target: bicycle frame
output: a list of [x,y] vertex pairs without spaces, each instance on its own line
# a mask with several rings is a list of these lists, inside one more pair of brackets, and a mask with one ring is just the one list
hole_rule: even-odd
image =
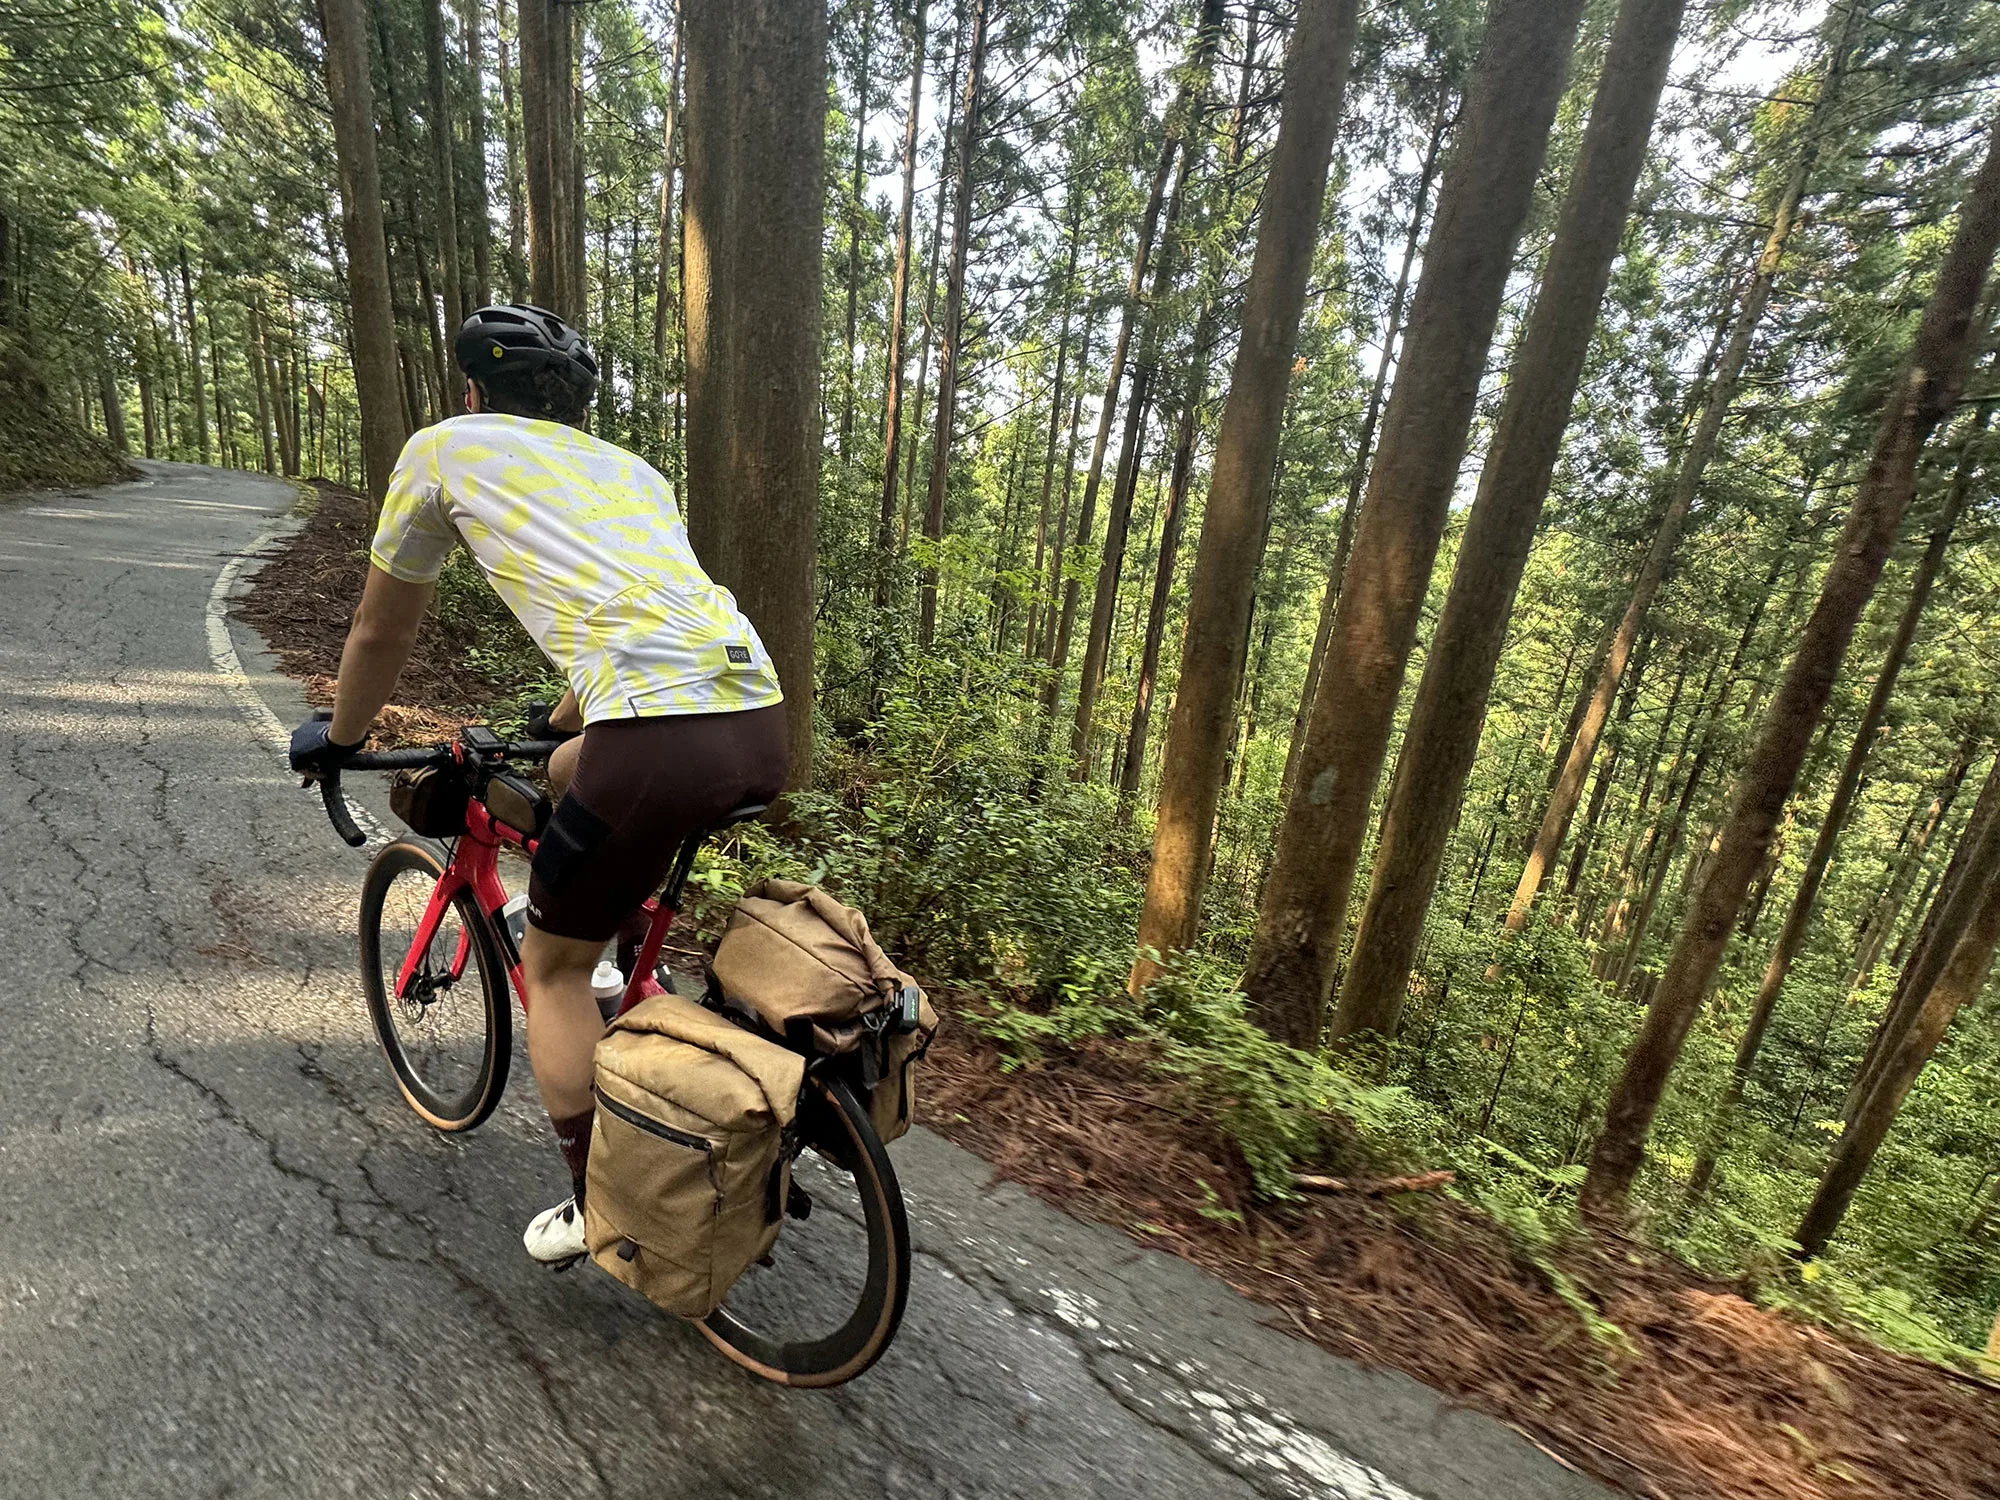
[[[493,819],[484,805],[476,799],[468,802],[466,831],[458,838],[451,862],[437,881],[397,977],[396,997],[405,998],[424,955],[428,953],[448,908],[458,895],[469,890],[506,958],[511,983],[524,1016],[530,1006],[519,954],[501,912],[510,898],[497,872],[498,852],[503,845],[517,847],[532,857],[538,842]],[[649,926],[618,1008],[619,1015],[661,988],[653,977],[666,932],[677,917],[677,904],[702,834],[684,844],[661,895],[642,904],[640,911],[649,917]],[[460,978],[471,955],[471,933],[462,932],[449,971],[454,980]]]

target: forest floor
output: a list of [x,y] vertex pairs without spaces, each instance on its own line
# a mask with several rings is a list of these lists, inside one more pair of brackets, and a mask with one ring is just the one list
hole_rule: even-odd
[[[1535,1246],[1448,1194],[1312,1194],[1290,1203],[1257,1202],[1239,1152],[1131,1043],[1094,1042],[1014,1067],[971,1026],[948,1027],[927,1064],[919,1117],[1049,1202],[1191,1261],[1271,1310],[1271,1324],[1361,1363],[1402,1370],[1461,1403],[1506,1420],[1560,1460],[1634,1494],[1664,1500],[2000,1499],[2000,1387],[1768,1310],[1640,1242],[1600,1235]],[[360,498],[323,484],[303,530],[277,548],[239,608],[316,701],[326,700],[363,572],[367,512]],[[432,707],[390,709],[382,739],[435,740],[519,687],[481,674],[476,625],[434,621],[425,628],[397,696]]]
[[92,486],[131,476],[133,471],[106,440],[83,429],[60,409],[37,370],[4,336],[0,334],[0,496],[15,491]]

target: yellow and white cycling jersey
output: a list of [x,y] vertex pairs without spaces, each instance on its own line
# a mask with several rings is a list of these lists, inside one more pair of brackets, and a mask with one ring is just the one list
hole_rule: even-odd
[[373,563],[401,581],[435,582],[454,542],[462,538],[499,595],[576,690],[584,721],[746,710],[782,702],[779,681],[762,642],[730,593],[707,577],[695,556],[669,482],[641,458],[563,423],[484,413],[455,417],[419,431],[407,442],[393,473],[370,551]]

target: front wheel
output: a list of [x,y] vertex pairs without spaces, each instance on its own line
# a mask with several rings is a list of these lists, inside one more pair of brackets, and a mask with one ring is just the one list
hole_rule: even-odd
[[907,1302],[911,1257],[909,1229],[897,1177],[866,1110],[845,1080],[823,1074],[809,1077],[800,1100],[801,1151],[792,1168],[794,1221],[787,1223],[766,1265],[754,1266],[737,1282],[723,1306],[697,1325],[727,1358],[769,1381],[796,1387],[828,1387],[854,1379],[875,1363],[896,1334]]
[[361,972],[371,1019],[393,1075],[410,1107],[437,1129],[450,1132],[468,1131],[488,1118],[504,1091],[511,1057],[511,1026],[505,965],[490,927],[469,888],[455,896],[419,959],[406,993],[397,995],[397,982],[445,864],[432,845],[403,837],[382,848],[364,879],[360,909]]

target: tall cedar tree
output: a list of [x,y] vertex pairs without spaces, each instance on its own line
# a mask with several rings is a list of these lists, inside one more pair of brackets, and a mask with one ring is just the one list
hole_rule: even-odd
[[931,556],[923,568],[919,604],[919,642],[926,647],[932,642],[936,625],[941,552],[962,352],[964,291],[969,248],[975,162],[987,40],[989,0],[974,0],[970,49],[958,151],[951,250],[939,361],[939,383],[924,534],[933,546]]
[[1618,17],[1530,320],[1511,365],[1501,413],[1487,453],[1447,599],[1430,647],[1392,782],[1370,889],[1332,1024],[1335,1039],[1364,1032],[1393,1033],[1452,825],[1475,757],[1494,674],[1641,167],[1686,0],[1625,0]]
[[1767,307],[1787,241],[1797,225],[1805,189],[1833,120],[1846,72],[1848,52],[1863,0],[1852,0],[1840,24],[1840,35],[1832,49],[1812,119],[1781,190],[1769,230],[1703,401],[1695,431],[1668,473],[1669,499],[1587,699],[1578,700],[1582,712],[1569,736],[1547,807],[1526,861],[1506,921],[1509,931],[1521,930],[1566,837],[1632,652],[1670,563],[1741,380],[1753,339]]
[[[1968,916],[1942,970],[1923,989],[1908,1027],[1884,1050],[1878,1075],[1837,1142],[1819,1186],[1794,1238],[1805,1256],[1821,1255],[1839,1226],[1908,1095],[1960,1010],[1977,997],[1986,984],[2000,930],[2000,819],[1984,825],[1968,863],[1966,885]],[[2000,784],[2000,762],[1988,779]]]
[[1286,60],[1280,118],[1241,318],[1241,335],[1217,440],[1206,507],[1190,588],[1180,676],[1169,724],[1152,860],[1138,934],[1140,953],[1128,982],[1135,995],[1159,972],[1154,955],[1170,955],[1192,942],[1206,882],[1210,841],[1223,782],[1243,670],[1241,658],[1266,531],[1276,453],[1336,130],[1341,117],[1356,24],[1357,0],[1302,0]]
[[[408,432],[399,391],[389,267],[383,221],[383,198],[376,152],[373,97],[366,18],[361,0],[321,0],[325,63],[341,184],[342,222],[350,307],[349,342],[360,416],[362,454],[371,508],[379,509]],[[181,268],[185,288],[188,265],[183,252]]]
[[1225,23],[1222,0],[1203,0],[1191,61],[1176,103],[1180,118],[1168,122],[1168,140],[1178,143],[1179,160],[1160,226],[1160,244],[1144,309],[1138,357],[1133,366],[1101,560],[1079,680],[1078,699],[1072,737],[1072,777],[1088,779],[1095,708],[1109,662],[1117,590],[1121,578],[1141,460],[1141,445],[1149,411],[1179,251],[1179,222],[1186,200],[1187,186],[1204,137],[1202,123],[1208,105],[1211,63]]
[[1391,394],[1320,683],[1261,908],[1244,984],[1255,1015],[1272,1036],[1300,1047],[1317,1043],[1373,797],[1431,570],[1445,524],[1515,246],[1530,206],[1583,9],[1582,0],[1493,0],[1455,155],[1445,175],[1397,380]]
[[1866,763],[1887,718],[1890,700],[1971,487],[1980,437],[1992,412],[1984,406],[1965,441],[1941,511],[1913,577],[1910,593],[1889,646],[1876,673],[1875,682],[1815,839],[1741,1036],[1726,1089],[1711,1129],[1710,1143],[1695,1167],[1689,1192],[1697,1197],[1704,1192],[1715,1168],[1717,1156],[1758,1057],[1790,968],[1806,936],[1824,878],[1855,802]]
[[917,148],[921,112],[929,0],[916,0],[911,20],[911,77],[903,143],[901,191],[891,303],[884,404],[884,456],[879,525],[876,540],[878,556],[873,600],[878,611],[887,608],[896,550],[897,479],[902,437],[902,406],[907,336],[907,314],[911,260]]
[[820,451],[819,389],[826,31],[823,7],[776,0],[687,0],[682,10],[687,61],[685,307],[688,419],[687,486],[691,540],[713,578],[733,591],[772,655],[788,708],[793,788],[807,784],[811,765],[814,691],[814,590]]
[[1597,1214],[1620,1214],[1643,1160],[1648,1131],[1690,1026],[1708,991],[1753,876],[1767,851],[1856,627],[1914,494],[1918,461],[1931,432],[1953,408],[1965,383],[1976,335],[1975,315],[2000,236],[2000,121],[1996,121],[1983,164],[1965,203],[1906,366],[1889,394],[1871,457],[1812,614],[1738,783],[1730,817],[1691,901],[1665,972],[1607,1107],[1606,1121],[1591,1157],[1583,1198]]

